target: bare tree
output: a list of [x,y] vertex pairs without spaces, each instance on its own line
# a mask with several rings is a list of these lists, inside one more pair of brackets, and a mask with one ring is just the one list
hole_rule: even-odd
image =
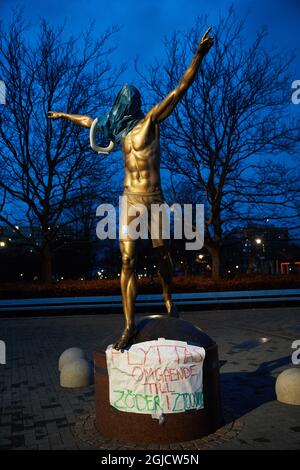
[[[71,126],[63,121],[54,124],[45,116],[50,109],[63,109],[70,113],[86,113],[96,116],[105,110],[111,99],[111,93],[124,67],[115,68],[111,67],[111,55],[114,49],[109,46],[111,38],[117,31],[116,27],[106,31],[96,40],[93,36],[93,24],[77,39],[72,37],[65,39],[63,26],[53,27],[43,20],[39,23],[39,31],[24,24],[22,13],[18,13],[7,28],[0,24],[0,64],[1,76],[7,87],[6,105],[2,107],[0,127],[0,189],[7,197],[7,202],[0,215],[0,220],[13,228],[20,220],[20,212],[24,214],[25,223],[30,226],[38,225],[42,235],[40,244],[35,243],[31,236],[30,240],[41,255],[42,263],[42,279],[50,282],[52,273],[51,260],[51,249],[59,231],[67,224],[73,222],[81,216],[69,210],[77,204],[90,204],[92,196],[97,199],[107,190],[113,170],[112,161],[109,167],[91,151],[87,132],[76,126]],[[20,233],[25,239],[27,234]]]
[[[258,174],[268,169],[267,155],[272,155],[272,161],[280,163],[280,155],[285,152],[294,152],[299,140],[299,126],[289,114],[291,80],[288,72],[293,56],[264,48],[266,31],[262,29],[251,42],[245,35],[246,19],[240,20],[231,8],[228,15],[220,18],[218,25],[213,26],[214,46],[204,62],[196,81],[171,116],[162,124],[163,150],[163,162],[170,172],[187,178],[193,191],[205,193],[206,225],[205,244],[211,255],[213,263],[212,276],[218,279],[222,267],[220,262],[224,233],[251,216],[259,218],[265,217],[271,205],[290,205],[291,196],[285,188],[266,185]],[[164,97],[178,82],[197,43],[198,32],[205,29],[206,18],[197,19],[194,27],[186,32],[177,32],[165,42],[167,59],[165,64],[157,63],[149,67],[147,74],[140,74],[145,87],[156,102]],[[266,207],[258,212],[258,204]]]

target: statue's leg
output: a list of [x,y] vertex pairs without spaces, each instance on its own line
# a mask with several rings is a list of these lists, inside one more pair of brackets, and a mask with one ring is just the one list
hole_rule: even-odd
[[179,317],[179,315],[176,307],[172,300],[171,289],[172,278],[173,272],[173,265],[172,261],[168,247],[164,244],[164,245],[155,247],[154,250],[156,256],[159,276],[161,282],[166,309],[168,314],[173,317]]
[[135,301],[137,293],[137,282],[135,270],[136,266],[136,241],[130,240],[120,241],[120,247],[122,258],[121,283],[122,300],[125,319],[125,328],[118,342],[113,347],[118,350],[125,348],[135,334],[135,325],[134,321],[135,305]]

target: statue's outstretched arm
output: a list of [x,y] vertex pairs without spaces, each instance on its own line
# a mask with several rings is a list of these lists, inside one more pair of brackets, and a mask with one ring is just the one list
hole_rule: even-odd
[[76,114],[69,114],[61,112],[50,111],[47,113],[47,117],[51,119],[66,119],[72,122],[73,124],[81,126],[88,128],[90,128],[94,120],[94,119],[88,116]]
[[198,70],[204,57],[213,45],[213,38],[209,36],[210,27],[203,36],[200,41],[198,46],[197,51],[190,65],[184,74],[181,80],[176,88],[171,92],[167,96],[164,100],[155,106],[148,112],[147,117],[151,117],[152,122],[158,123],[162,121],[168,117],[174,109],[175,107],[186,92],[193,82],[196,76]]

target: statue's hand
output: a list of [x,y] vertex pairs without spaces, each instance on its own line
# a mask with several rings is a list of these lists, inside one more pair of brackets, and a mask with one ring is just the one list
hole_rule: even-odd
[[47,117],[50,119],[59,119],[63,117],[63,113],[59,112],[52,111],[48,111],[47,113]]
[[213,45],[214,41],[214,38],[210,36],[209,37],[209,32],[210,32],[212,28],[210,26],[208,29],[202,37],[199,44],[198,49],[205,53],[206,54],[210,49]]

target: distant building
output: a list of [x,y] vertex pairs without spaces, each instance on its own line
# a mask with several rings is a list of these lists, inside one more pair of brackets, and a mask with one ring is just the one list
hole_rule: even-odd
[[278,227],[267,225],[250,225],[241,229],[231,237],[228,237],[227,248],[232,247],[228,250],[227,261],[228,267],[227,271],[239,271],[251,273],[261,273],[270,274],[290,272],[289,268],[287,271],[282,268],[282,263],[290,264],[299,260],[300,256],[300,247],[294,244],[289,236],[289,232],[287,228]]

